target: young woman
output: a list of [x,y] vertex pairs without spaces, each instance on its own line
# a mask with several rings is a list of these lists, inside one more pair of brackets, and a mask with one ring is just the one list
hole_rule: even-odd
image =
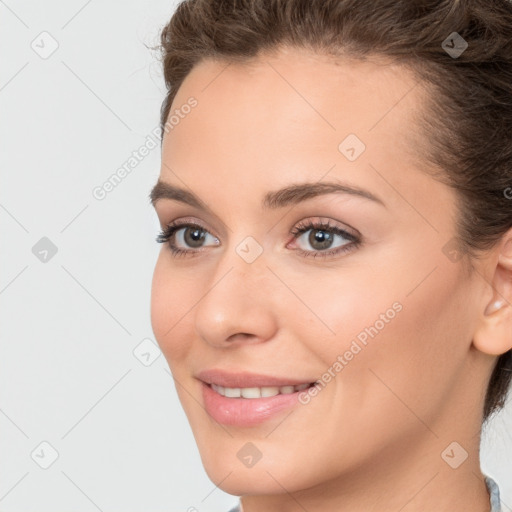
[[166,357],[208,476],[221,490],[240,497],[237,512],[396,512],[501,511],[498,484],[480,469],[479,448],[482,425],[505,404],[512,371],[512,6],[508,0],[189,0],[180,4],[161,35],[167,95],[162,107],[162,164],[160,176],[150,195],[162,228],[158,241],[163,243],[152,282],[151,319],[155,336]]

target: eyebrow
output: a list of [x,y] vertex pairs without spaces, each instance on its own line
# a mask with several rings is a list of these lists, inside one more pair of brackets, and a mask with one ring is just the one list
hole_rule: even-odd
[[[284,207],[291,204],[296,204],[309,199],[322,195],[334,193],[341,193],[361,197],[372,201],[386,207],[385,203],[378,197],[366,190],[351,185],[335,182],[309,182],[290,185],[278,190],[269,192],[265,195],[262,204],[263,208],[268,209],[276,209]],[[191,192],[163,181],[159,179],[149,194],[149,198],[154,208],[158,200],[165,199],[169,199],[178,201],[208,212],[214,214],[206,204]]]

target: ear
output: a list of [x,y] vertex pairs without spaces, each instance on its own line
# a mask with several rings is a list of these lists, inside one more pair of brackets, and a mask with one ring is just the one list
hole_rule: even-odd
[[491,267],[490,271],[492,280],[489,284],[489,294],[482,303],[482,308],[473,339],[473,345],[482,352],[492,355],[500,355],[512,349],[512,228],[502,238],[496,248],[492,250],[492,257],[487,260]]

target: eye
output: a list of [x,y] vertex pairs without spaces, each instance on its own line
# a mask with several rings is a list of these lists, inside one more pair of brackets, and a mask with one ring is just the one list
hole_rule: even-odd
[[[341,254],[355,249],[361,245],[361,240],[359,236],[330,223],[329,219],[325,221],[315,221],[309,220],[300,223],[289,232],[294,236],[299,248],[295,250],[301,255],[307,257],[327,257]],[[159,243],[168,243],[173,256],[194,256],[201,252],[204,247],[220,245],[219,239],[211,234],[207,229],[198,223],[181,221],[182,222],[173,222],[165,227],[155,240]]]
[[310,220],[301,223],[291,231],[299,245],[298,252],[307,257],[325,257],[343,253],[356,248],[360,245],[361,241],[359,237],[335,225],[331,225],[329,220],[316,222]]
[[192,253],[197,252],[197,249],[203,247],[209,237],[214,242],[209,245],[219,245],[220,241],[212,235],[202,226],[196,223],[185,222],[179,223],[172,223],[165,227],[158,236],[156,240],[159,243],[168,243],[171,250],[174,255],[183,255],[187,253]]

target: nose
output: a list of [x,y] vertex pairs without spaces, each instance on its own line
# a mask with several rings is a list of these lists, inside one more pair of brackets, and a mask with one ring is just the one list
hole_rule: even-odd
[[243,343],[254,343],[263,342],[273,338],[278,327],[277,304],[276,294],[272,292],[272,274],[261,257],[252,263],[247,263],[236,254],[216,266],[215,272],[205,288],[204,295],[195,308],[195,326],[199,336],[209,344],[218,348],[228,347]]

